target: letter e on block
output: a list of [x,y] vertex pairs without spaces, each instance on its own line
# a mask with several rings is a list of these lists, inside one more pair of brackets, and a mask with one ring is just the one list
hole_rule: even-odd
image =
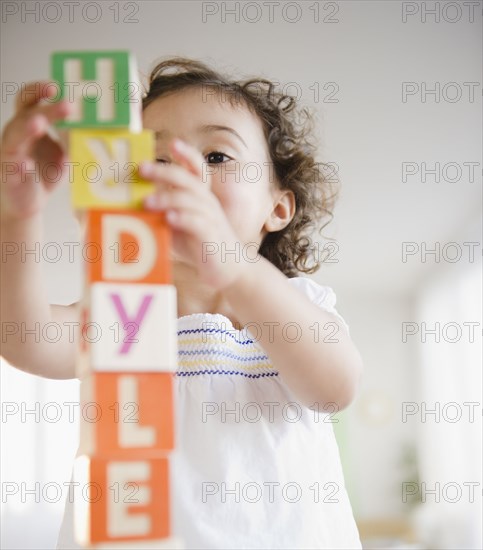
[[169,459],[165,457],[130,460],[121,460],[81,455],[76,458],[74,466],[74,482],[79,483],[74,503],[74,528],[76,541],[83,546],[94,545],[101,542],[146,541],[152,539],[161,539],[171,535],[169,472]]
[[86,243],[102,251],[101,255],[91,262],[86,262],[88,283],[99,282],[122,282],[160,284],[169,284],[171,280],[171,263],[169,255],[171,243],[171,233],[163,215],[155,212],[133,211],[117,211],[89,210],[87,217],[87,228]]

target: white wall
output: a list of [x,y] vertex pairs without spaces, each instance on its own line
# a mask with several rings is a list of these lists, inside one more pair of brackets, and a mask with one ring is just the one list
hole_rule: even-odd
[[414,430],[401,421],[401,402],[415,400],[414,378],[416,369],[415,347],[410,343],[401,343],[401,321],[411,318],[413,307],[412,301],[408,298],[370,293],[364,296],[345,297],[341,304],[345,317],[351,321],[351,335],[358,346],[364,361],[364,373],[358,397],[348,410],[347,418],[348,426],[346,458],[350,457],[349,475],[355,510],[359,519],[400,517],[405,510],[401,502],[400,483],[407,478],[401,464],[403,448],[406,443],[416,443]]

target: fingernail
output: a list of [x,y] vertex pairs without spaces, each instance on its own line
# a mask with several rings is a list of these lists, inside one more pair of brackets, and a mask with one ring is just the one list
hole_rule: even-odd
[[60,107],[62,113],[67,114],[65,115],[71,114],[73,107],[72,109],[72,104],[69,102],[64,100],[59,103]]
[[29,122],[28,125],[28,130],[34,132],[38,132],[42,130],[42,132],[47,125],[47,122],[44,116],[40,114],[35,114]]
[[187,145],[185,142],[178,138],[177,138],[173,141],[173,145],[177,150],[181,151],[185,151],[187,147]]
[[166,217],[169,222],[174,223],[176,222],[178,218],[178,214],[176,211],[172,210],[168,210],[166,213]]
[[154,168],[150,162],[145,161],[140,164],[139,169],[140,173],[145,176],[148,177],[152,176],[154,172]]
[[167,199],[166,195],[162,194],[158,194],[156,198],[157,198],[157,207],[161,209],[162,209],[166,208],[167,204]]
[[156,195],[148,195],[144,200],[144,205],[149,208],[155,208],[157,205],[157,199]]

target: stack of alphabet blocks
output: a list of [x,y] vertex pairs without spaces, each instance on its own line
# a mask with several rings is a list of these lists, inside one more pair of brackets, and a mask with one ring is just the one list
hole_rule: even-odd
[[133,57],[125,51],[56,52],[52,56],[52,74],[59,87],[58,99],[67,99],[73,105],[71,114],[57,125],[68,132],[73,208],[83,213],[87,225],[83,251],[86,268],[82,308],[82,336],[77,361],[78,376],[81,381],[81,427],[80,448],[74,465],[75,509],[74,526],[76,539],[81,546],[91,548],[182,548],[181,540],[172,533],[170,469],[175,442],[173,375],[177,365],[177,327],[176,288],[171,284],[170,231],[162,214],[142,210],[142,199],[154,190],[153,184],[139,178],[138,169],[140,162],[154,159],[154,134],[141,128],[141,90]]

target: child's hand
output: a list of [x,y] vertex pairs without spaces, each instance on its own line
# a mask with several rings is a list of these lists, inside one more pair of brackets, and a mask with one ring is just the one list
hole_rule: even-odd
[[201,281],[220,291],[237,280],[241,274],[244,266],[235,254],[206,254],[213,250],[222,250],[222,242],[228,251],[234,250],[239,241],[219,201],[212,191],[209,176],[202,173],[204,159],[200,153],[191,146],[179,140],[174,140],[170,145],[173,157],[177,164],[163,165],[156,163],[143,163],[140,167],[140,174],[157,185],[157,193],[146,198],[145,207],[150,210],[166,210],[166,218],[172,230],[173,253],[181,260],[196,267]]
[[1,151],[2,175],[0,187],[0,198],[2,222],[24,220],[38,213],[44,205],[48,195],[60,180],[65,170],[67,157],[60,144],[47,135],[49,125],[65,117],[69,112],[69,104],[64,101],[53,103],[40,103],[42,99],[51,98],[56,95],[56,89],[52,82],[45,81],[28,83],[16,96],[15,115],[6,126],[2,135]]

